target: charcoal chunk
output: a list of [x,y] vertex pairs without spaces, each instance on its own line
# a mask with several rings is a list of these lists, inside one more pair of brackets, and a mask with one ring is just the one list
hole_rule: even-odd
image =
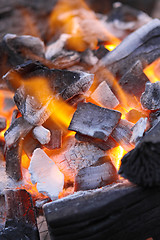
[[127,151],[131,150],[133,147],[130,143],[130,139],[132,135],[132,129],[133,125],[132,123],[127,121],[128,120],[121,119],[120,121],[113,131],[111,135],[112,138],[116,141]]
[[149,123],[147,118],[140,118],[138,122],[133,126],[132,130],[132,132],[133,130],[132,135],[130,139],[130,143],[136,144],[143,136],[145,131],[147,130],[148,127],[149,129]]
[[2,117],[0,117],[0,131],[4,130],[6,127],[6,118]]
[[159,123],[152,128],[151,128],[141,140],[134,149],[129,152],[122,158],[119,173],[120,174],[124,177],[128,179],[132,182],[141,186],[147,187],[160,186],[160,163],[159,159],[160,151],[160,122],[157,122]]
[[114,148],[118,146],[118,143],[111,137],[109,137],[106,141],[96,138],[98,139],[89,136],[78,133],[76,133],[75,138],[80,141],[85,142],[89,142],[101,149],[105,151],[106,151],[110,149]]
[[24,189],[12,190],[8,189],[10,190],[6,190],[5,195],[5,200],[6,204],[7,212],[5,227],[5,230],[6,236],[8,232],[8,237],[11,236],[11,231],[12,233],[13,239],[28,239],[39,240],[39,235],[37,226],[35,210],[34,209],[32,199],[30,194],[25,190]]
[[68,129],[74,131],[79,132],[79,133],[104,140],[107,140],[110,135],[120,120],[121,114],[120,112],[100,107],[91,103],[79,103],[76,111],[74,114],[69,127]]
[[143,66],[141,61],[139,59],[123,76],[119,81],[119,83],[123,90],[129,94],[133,96],[136,96],[140,101],[140,98],[145,89],[145,84],[150,81],[149,80],[143,72]]
[[110,184],[118,180],[118,175],[116,169],[109,158],[105,157],[107,158],[100,158],[98,162],[94,165],[92,165],[88,167],[80,169],[75,178],[75,191],[86,190],[93,189],[105,186],[105,185]]
[[26,136],[29,131],[34,127],[26,121],[26,120],[22,118],[24,117],[19,117],[21,118],[17,118],[13,123],[7,130],[4,135],[6,144],[7,147],[11,146],[17,141]]
[[3,39],[5,49],[6,49],[8,56],[8,60],[11,65],[12,66],[16,66],[16,65],[24,63],[27,59],[36,59],[44,57],[45,47],[44,49],[44,44],[39,38],[27,35],[18,36],[15,34],[6,34]]
[[28,157],[29,158],[31,158],[33,153],[36,148],[41,148],[41,144],[40,143],[37,139],[33,138],[33,136],[31,132],[29,132],[24,139],[23,144],[23,149],[26,154]]
[[42,126],[38,126],[33,129],[33,134],[36,139],[42,144],[46,144],[50,142],[50,139],[51,135],[50,131]]
[[111,108],[115,108],[119,103],[118,99],[116,97],[111,90],[108,85],[105,81],[104,81],[99,84],[99,85],[91,95],[91,97],[92,99],[103,107],[113,109]]
[[16,181],[18,181],[22,179],[21,161],[22,151],[22,144],[23,144],[21,139],[18,140],[10,146],[6,146],[5,148],[5,152],[4,154],[6,162],[6,172],[8,175],[10,177]]
[[160,36],[159,32],[160,26],[160,20],[156,19],[154,19],[147,24],[143,26],[129,35],[112,51],[108,53],[107,54],[102,60],[103,64],[115,75],[122,77],[129,68],[139,59],[146,61],[147,65],[151,63],[159,57],[160,53]]
[[141,103],[143,107],[143,108],[151,110],[156,110],[160,109],[160,82],[156,82],[154,83],[147,83],[146,85],[145,92],[142,94],[141,99]]
[[156,110],[158,111],[152,112],[149,114],[149,120],[151,127],[152,127],[157,124],[160,120],[160,110]]
[[75,176],[80,169],[90,166],[97,162],[99,158],[105,156],[106,154],[105,152],[91,143],[89,142],[80,142],[75,139],[74,136],[71,136],[66,138],[64,143],[61,149],[54,150],[54,152],[51,158],[56,164],[60,170],[64,175],[66,181],[74,181]]

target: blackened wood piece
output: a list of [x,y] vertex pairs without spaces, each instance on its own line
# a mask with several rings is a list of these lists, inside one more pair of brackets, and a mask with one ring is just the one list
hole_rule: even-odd
[[143,66],[141,61],[139,59],[123,76],[120,80],[119,83],[123,90],[133,96],[136,96],[140,101],[140,98],[145,89],[145,84],[150,81],[149,80],[145,74],[143,72]]
[[16,181],[18,181],[22,179],[21,163],[22,147],[22,141],[20,138],[19,140],[15,142],[12,146],[5,146],[5,151],[4,155],[6,162],[6,172],[8,175],[10,177]]
[[23,149],[26,154],[29,158],[31,158],[33,153],[36,148],[41,148],[41,144],[40,143],[37,139],[33,138],[33,136],[31,132],[29,132],[24,139],[23,144]]
[[132,135],[132,130],[131,130],[133,126],[134,125],[130,122],[126,120],[122,119],[120,121],[113,131],[111,135],[112,138],[117,142],[127,151],[131,150],[133,147],[130,143],[130,139]]
[[160,82],[157,82],[153,83],[147,83],[145,89],[145,90],[141,97],[141,103],[143,107],[143,108],[151,110],[156,110],[160,109]]
[[51,134],[50,140],[48,144],[45,144],[45,147],[49,149],[56,149],[61,147],[62,143],[62,131],[59,129],[49,129]]
[[15,111],[14,109],[12,115],[11,124],[9,125],[12,125],[18,116],[19,112],[16,108]]
[[26,35],[17,36],[16,34],[6,34],[3,39],[3,45],[5,50],[8,57],[8,62],[9,62],[11,66],[16,66],[16,65],[24,63],[27,60],[32,59],[34,60],[39,59],[44,57],[45,48],[44,47],[44,43],[37,37]]
[[159,204],[160,196],[160,188],[145,189],[128,184],[124,182],[125,183],[114,184],[112,187],[108,186],[101,189],[76,193],[66,198],[44,205],[44,210],[48,225],[51,239],[60,240],[74,240],[78,239],[91,240],[96,240],[100,239],[105,240],[118,240],[116,239],[125,240],[144,240],[149,237],[154,236],[160,236],[160,222],[159,224],[160,216],[160,208]]
[[138,59],[145,60],[147,64],[150,64],[160,56],[160,43],[159,45],[160,36],[159,32],[160,26],[160,20],[156,19],[151,21],[134,32],[132,33],[121,42],[114,50],[109,53],[102,59],[102,63],[114,74],[122,77],[125,73]]
[[151,127],[152,127],[157,124],[160,120],[160,110],[156,110],[158,111],[152,112],[149,114],[149,120]]
[[31,196],[27,191],[23,189],[18,189],[20,190],[6,190],[5,194],[5,198],[7,211],[6,221],[5,225],[6,229],[12,227],[14,233],[14,228],[18,229],[17,237],[20,233],[21,238],[14,238],[17,239],[28,239],[39,240],[39,235],[37,225],[35,212]]
[[85,142],[89,142],[96,146],[105,151],[113,148],[118,146],[119,144],[111,137],[109,137],[106,141],[96,138],[98,139],[91,137],[89,137],[89,136],[78,133],[76,133],[75,138],[80,141]]
[[[6,74],[3,77],[3,79],[7,84],[10,90],[14,91],[23,84],[23,82],[30,78],[39,77],[47,79],[47,83],[53,93],[60,95],[64,100],[71,99],[69,98],[76,96],[74,95],[82,94],[88,90],[93,82],[94,75],[80,71],[71,71],[55,69],[50,69],[37,61],[38,62],[28,61],[24,64],[18,65],[18,66],[11,70]],[[17,75],[19,76],[18,77],[22,79],[23,81],[18,81],[17,80]]]
[[107,140],[109,136],[120,120],[121,114],[120,112],[100,107],[94,104],[90,103],[79,103],[76,111],[74,114],[68,129],[74,131],[79,132],[79,133],[104,140]]
[[75,191],[86,190],[99,188],[117,181],[118,180],[118,176],[116,168],[114,166],[111,161],[109,157],[103,157],[105,158],[100,158],[97,162],[97,163],[88,167],[80,169],[77,174],[75,178]]
[[129,152],[122,158],[119,173],[120,174],[124,177],[128,179],[132,182],[139,185],[146,187],[160,186],[160,158],[159,160],[160,152],[160,122],[157,122],[159,123],[152,128],[151,128],[141,140],[137,146],[131,151]]
[[98,49],[97,50],[93,50],[94,54],[98,59],[102,59],[108,52],[109,54],[109,50],[108,50],[103,46],[105,45],[100,45]]
[[0,117],[0,131],[4,130],[6,127],[6,118],[2,117]]
[[4,135],[6,143],[6,144],[7,147],[12,146],[16,141],[20,141],[19,140],[27,135],[33,127],[30,123],[26,121],[23,117],[20,117],[16,119],[13,123],[7,130]]

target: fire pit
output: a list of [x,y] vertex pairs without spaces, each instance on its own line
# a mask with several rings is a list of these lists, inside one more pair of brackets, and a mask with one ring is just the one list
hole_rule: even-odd
[[[107,14],[98,14],[91,10],[83,0],[70,1],[60,0],[52,3],[53,9],[48,9],[49,3],[39,5],[41,12],[33,2],[32,8],[34,16],[27,7],[17,3],[14,14],[12,8],[3,8],[2,18],[13,18],[13,23],[19,14],[24,16],[24,23],[20,23],[20,27],[4,35],[0,41],[1,63],[0,69],[1,74],[0,91],[1,106],[0,127],[0,171],[1,175],[0,190],[1,211],[0,234],[0,239],[18,239],[91,240],[103,239],[114,240],[121,239],[125,240],[160,239],[160,209],[159,205],[160,195],[160,165],[159,161],[160,151],[160,82],[160,20],[152,18],[145,13],[120,3],[115,3],[112,10]],[[26,23],[30,29],[30,33],[21,29]],[[43,22],[46,29],[38,25]]]

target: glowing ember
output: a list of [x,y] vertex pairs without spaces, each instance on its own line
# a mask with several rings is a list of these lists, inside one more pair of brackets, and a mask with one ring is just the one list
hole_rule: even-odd
[[109,156],[110,156],[113,163],[117,170],[119,170],[122,157],[127,153],[121,146],[119,146],[113,149],[109,150]]
[[105,47],[107,49],[110,51],[114,50],[117,46],[117,45],[110,44],[106,44]]
[[158,59],[144,69],[144,72],[149,79],[152,83],[159,81],[160,81],[160,58]]

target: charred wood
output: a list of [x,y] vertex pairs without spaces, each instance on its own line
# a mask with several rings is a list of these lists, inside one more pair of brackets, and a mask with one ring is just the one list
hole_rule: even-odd
[[90,166],[97,162],[99,158],[105,156],[106,154],[105,152],[91,143],[87,142],[81,142],[77,141],[73,136],[71,137],[66,138],[63,146],[61,149],[55,150],[51,158],[56,164],[64,175],[66,181],[74,181],[75,176],[80,169]]
[[51,135],[50,131],[42,126],[37,126],[33,129],[32,133],[33,131],[33,136],[42,144],[46,144],[50,142]]
[[71,121],[70,125],[68,129],[86,135],[104,140],[107,140],[111,133],[118,123],[120,119],[121,115],[121,113],[117,111],[104,108],[98,106],[91,103],[79,103]]
[[160,186],[160,163],[159,159],[160,149],[160,122],[158,122],[155,126],[150,129],[137,145],[134,149],[129,152],[122,158],[121,162],[121,166],[119,172],[122,176],[128,179],[132,182],[139,185],[146,187]]
[[147,83],[145,89],[145,90],[141,97],[141,103],[144,109],[152,110],[156,110],[160,109],[160,82],[156,82],[154,83]]
[[18,36],[15,34],[6,34],[3,39],[3,45],[6,52],[7,59],[7,63],[9,63],[11,67],[24,63],[26,60],[33,59],[37,60],[44,57],[45,50],[44,47],[44,43],[37,37],[35,37],[27,35]]
[[127,151],[131,150],[133,147],[129,142],[132,135],[132,129],[133,125],[132,123],[127,121],[128,120],[121,119],[120,121],[113,131],[111,135],[112,138],[117,142]]
[[122,77],[131,66],[139,59],[144,61],[148,64],[152,63],[155,60],[160,56],[160,47],[159,42],[160,36],[159,32],[160,26],[160,21],[157,19],[151,21],[126,37],[116,48],[105,56],[102,60],[101,66],[103,64],[115,75]]
[[6,127],[6,118],[2,117],[0,117],[0,131],[4,130]]
[[26,154],[29,158],[31,158],[33,153],[36,148],[41,148],[41,144],[40,143],[37,139],[33,138],[33,136],[31,132],[29,132],[24,139],[23,144],[23,149]]
[[26,121],[23,117],[20,117],[16,119],[13,123],[7,130],[4,135],[6,144],[7,148],[8,147],[12,146],[15,142],[21,140],[19,139],[24,138],[33,127],[31,124]]
[[149,80],[143,72],[143,65],[141,61],[139,59],[123,76],[119,81],[120,86],[121,86],[124,91],[132,96],[136,96],[138,99],[139,101],[143,91],[144,93],[146,83],[150,81]]
[[106,151],[113,148],[118,146],[118,143],[111,137],[109,137],[106,141],[96,138],[95,138],[85,135],[78,133],[76,133],[75,138],[79,141],[85,142],[89,142],[96,146],[97,147],[105,151]]
[[75,177],[75,191],[86,190],[99,188],[117,181],[118,180],[118,176],[117,171],[113,164],[112,163],[109,157],[103,157],[105,158],[100,158],[95,164],[85,168],[80,169]]
[[4,230],[0,232],[0,235],[1,239],[10,239],[8,240],[15,239],[28,239],[39,240],[39,236],[36,219],[35,213],[32,200],[30,195],[26,190],[22,189],[18,190],[6,190],[5,197],[6,204],[7,210],[7,214],[6,218],[5,229]]
[[81,192],[76,193],[68,197],[44,205],[44,211],[47,221],[51,239],[60,240],[68,240],[85,239],[95,240],[99,239],[106,240],[118,240],[116,239],[125,240],[144,240],[150,237],[159,236],[160,232],[159,230],[160,226],[159,222],[160,218],[159,212],[160,210],[159,204],[160,192],[159,188],[146,189],[134,186],[126,182],[111,185],[100,189]]
[[16,181],[18,181],[22,179],[21,163],[22,147],[22,140],[20,137],[20,139],[13,143],[12,145],[8,146],[6,144],[5,149],[5,150],[4,154],[6,162],[6,172],[8,175],[10,177]]

